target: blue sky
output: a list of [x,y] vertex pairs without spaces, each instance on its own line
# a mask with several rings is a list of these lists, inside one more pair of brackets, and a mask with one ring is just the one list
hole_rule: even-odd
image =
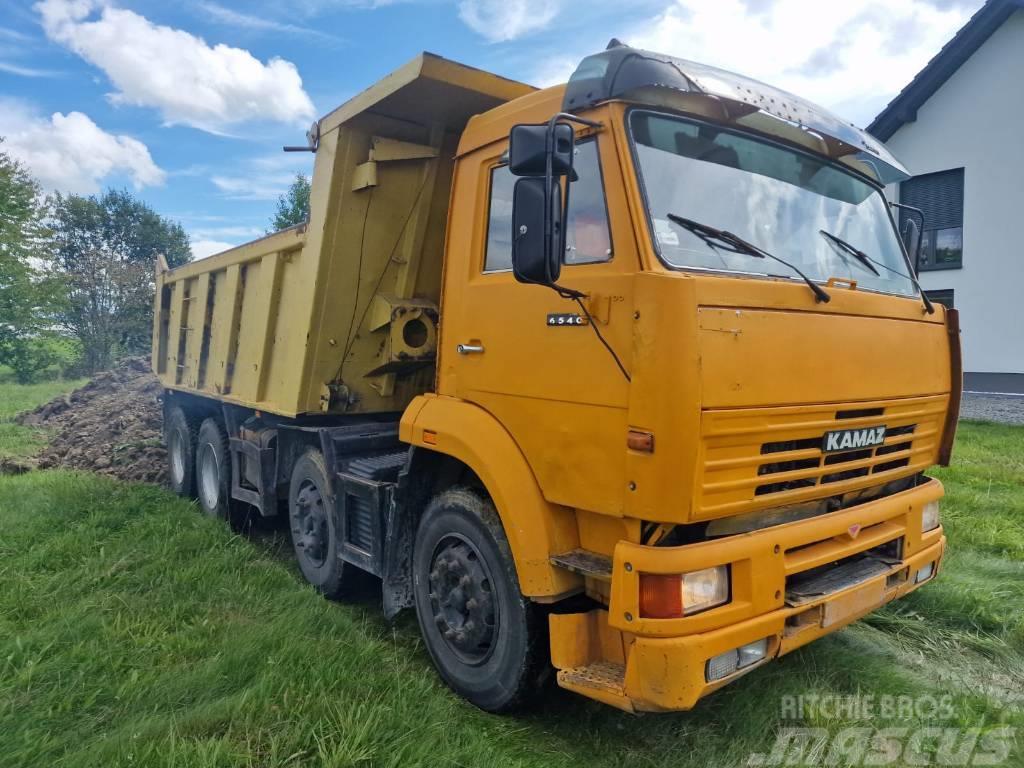
[[196,257],[258,236],[266,230],[276,199],[296,173],[311,170],[310,155],[281,153],[282,144],[301,144],[308,124],[424,49],[539,86],[564,81],[582,56],[602,48],[613,35],[635,45],[725,67],[799,93],[864,126],[981,5],[981,0],[854,0],[842,3],[807,0],[281,0],[41,0],[0,0],[0,132],[5,150],[25,161],[47,189],[91,194],[109,186],[129,188],[163,214],[181,221],[191,236]]

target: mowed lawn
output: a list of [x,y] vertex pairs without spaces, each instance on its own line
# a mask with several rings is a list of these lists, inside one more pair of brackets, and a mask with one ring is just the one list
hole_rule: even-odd
[[[0,766],[427,766],[744,766],[752,753],[770,752],[779,727],[1016,726],[1018,752],[1005,764],[1020,765],[1024,679],[1024,428],[962,424],[954,467],[934,472],[948,485],[943,517],[952,545],[939,581],[830,637],[764,667],[705,700],[693,712],[633,717],[551,687],[535,712],[514,717],[487,716],[454,696],[437,679],[409,614],[392,626],[383,621],[373,592],[353,604],[329,604],[304,585],[288,557],[282,532],[237,536],[164,490],[62,471],[0,478]],[[785,720],[781,703],[785,697],[810,694],[952,696],[953,720]]]

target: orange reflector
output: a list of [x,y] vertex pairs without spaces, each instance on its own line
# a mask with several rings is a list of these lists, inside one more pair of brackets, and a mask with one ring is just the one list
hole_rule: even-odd
[[680,575],[662,575],[641,573],[639,577],[639,607],[641,616],[649,618],[674,618],[683,616],[681,579]]
[[422,439],[423,443],[431,445],[437,445],[437,433],[433,431],[429,430],[424,430],[422,435]]
[[654,438],[653,433],[630,429],[627,435],[627,447],[631,450],[648,453],[653,453],[654,449]]

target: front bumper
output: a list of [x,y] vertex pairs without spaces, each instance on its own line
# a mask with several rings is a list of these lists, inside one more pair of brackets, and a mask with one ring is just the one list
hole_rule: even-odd
[[[623,541],[615,547],[609,609],[587,625],[553,616],[552,627],[552,656],[557,668],[580,663],[581,653],[568,653],[560,634],[575,633],[573,648],[581,649],[580,630],[596,633],[600,639],[586,643],[590,662],[621,664],[621,684],[598,695],[576,683],[581,676],[559,672],[559,684],[627,710],[653,711],[690,709],[702,697],[772,659],[836,630],[931,580],[938,573],[947,542],[941,527],[928,532],[921,532],[922,506],[943,496],[941,483],[930,480],[914,488],[870,503],[815,518],[699,544],[672,548],[643,546]],[[675,574],[723,564],[730,566],[733,598],[725,605],[694,616],[675,619],[649,619],[639,615],[639,573]],[[897,541],[901,556],[875,575],[814,599],[792,600],[786,590],[789,577],[882,547]],[[710,658],[767,637],[769,650],[764,660],[716,681],[708,682],[705,669]],[[917,572],[934,564],[929,578],[917,581]]]

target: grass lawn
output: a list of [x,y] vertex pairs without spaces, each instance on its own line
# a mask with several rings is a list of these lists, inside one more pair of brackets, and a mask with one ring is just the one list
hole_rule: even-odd
[[31,385],[17,385],[8,373],[0,369],[0,457],[23,457],[33,454],[42,447],[46,440],[45,431],[25,427],[12,423],[12,419],[19,414],[53,398],[83,385],[87,380],[53,380]]
[[[770,752],[779,727],[971,727],[1009,724],[1020,731],[1007,765],[1020,765],[1024,712],[1024,428],[963,424],[953,468],[937,471],[949,489],[943,517],[952,546],[938,582],[850,627],[754,672],[705,700],[691,713],[634,717],[553,688],[536,711],[520,717],[487,716],[458,699],[439,682],[418,639],[415,619],[405,614],[394,627],[383,622],[374,596],[349,604],[329,604],[304,585],[292,563],[281,555],[283,533],[267,532],[250,538],[237,536],[162,489],[56,470],[0,479],[0,766],[11,766],[450,766],[745,766],[750,754]],[[814,712],[800,720],[784,719],[783,697],[809,694],[949,696],[950,718],[832,716]]]

